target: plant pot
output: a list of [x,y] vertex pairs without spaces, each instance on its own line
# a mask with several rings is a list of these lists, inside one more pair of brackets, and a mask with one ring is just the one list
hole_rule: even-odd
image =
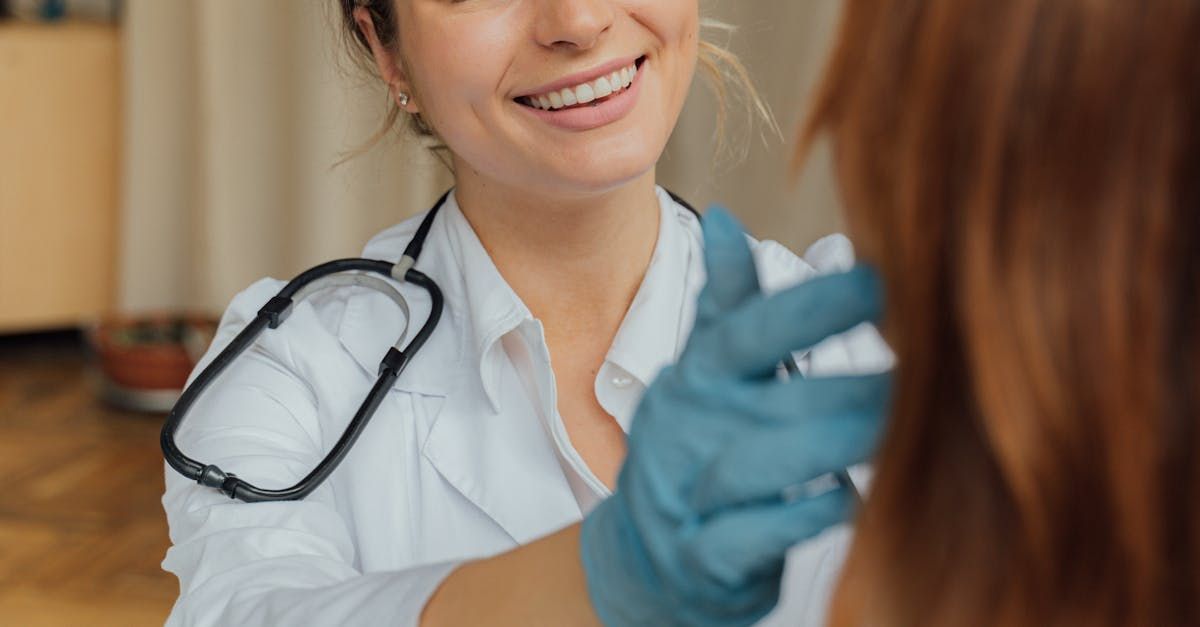
[[91,333],[91,339],[106,385],[132,392],[181,392],[194,365],[211,341],[216,329],[216,322],[207,316],[160,314],[148,316],[111,318],[97,325]]

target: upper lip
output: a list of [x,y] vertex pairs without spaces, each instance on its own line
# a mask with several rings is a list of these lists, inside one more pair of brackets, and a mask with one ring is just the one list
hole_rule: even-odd
[[599,78],[608,76],[624,68],[634,64],[641,56],[633,56],[614,60],[589,70],[566,76],[555,81],[520,93],[515,98],[543,95],[548,93],[594,81]]

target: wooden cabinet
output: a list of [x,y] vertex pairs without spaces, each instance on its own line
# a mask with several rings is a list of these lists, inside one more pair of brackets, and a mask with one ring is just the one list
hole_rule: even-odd
[[116,244],[118,224],[120,49],[118,29],[110,25],[37,25],[0,22],[0,333],[77,325],[111,311],[116,297]]

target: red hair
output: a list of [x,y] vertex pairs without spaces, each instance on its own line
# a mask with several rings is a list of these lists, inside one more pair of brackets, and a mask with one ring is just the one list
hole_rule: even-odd
[[1200,177],[1200,2],[1193,0],[853,0],[847,3],[839,40],[801,147],[818,133],[830,136],[850,224],[864,259],[881,267],[890,293],[885,331],[899,358],[893,413],[833,611],[832,624],[857,626],[1106,625],[1200,625]]

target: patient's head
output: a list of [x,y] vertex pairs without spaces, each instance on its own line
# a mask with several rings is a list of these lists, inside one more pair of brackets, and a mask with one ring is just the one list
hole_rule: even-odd
[[847,3],[841,36],[815,108],[809,134],[831,137],[845,203],[862,256],[885,272],[890,297],[885,330],[899,357],[893,416],[835,610],[836,625],[1197,625],[1200,596],[1200,347],[1200,2],[1184,0],[863,0]]

